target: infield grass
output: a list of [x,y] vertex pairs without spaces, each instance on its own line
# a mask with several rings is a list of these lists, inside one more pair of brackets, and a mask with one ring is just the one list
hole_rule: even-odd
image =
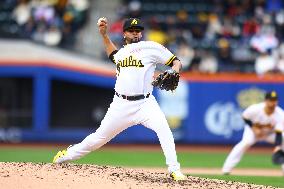
[[[95,152],[91,153],[83,158],[74,162],[75,163],[84,163],[102,165],[133,167],[166,167],[164,157],[161,151],[150,151],[128,150],[124,149],[120,150],[119,149],[113,150],[103,148]],[[50,163],[58,150],[58,148],[53,148],[25,147],[15,148],[17,147],[10,148],[4,147],[6,148],[0,148],[0,162],[43,162]],[[228,153],[214,152],[181,152],[177,155],[182,167],[193,167],[216,168],[221,168],[224,161]],[[284,177],[270,177],[248,176],[234,176],[212,175],[193,175],[196,176],[226,180],[230,180],[242,182],[258,184],[284,188]],[[279,167],[272,164],[270,154],[261,154],[245,154],[241,162],[237,167],[242,168],[259,168],[266,169],[264,168],[280,169]]]
[[[165,167],[165,162],[164,155],[160,152],[149,151],[149,152],[142,151],[117,150],[111,150],[108,149],[104,150],[98,150],[91,153],[79,160],[75,161],[75,163],[88,163],[102,165],[125,166],[133,166],[158,167]],[[51,162],[53,157],[59,149],[55,148],[49,149],[35,147],[37,148],[24,148],[0,148],[0,161],[14,162]],[[178,157],[179,161],[183,167],[201,167],[214,168],[221,167],[228,153],[214,152],[179,152]],[[270,154],[245,154],[241,162],[237,167],[242,168],[276,168],[279,167],[272,164]]]
[[278,187],[283,188],[284,186],[283,181],[284,183],[284,178],[280,176],[278,177],[260,176],[244,176],[226,175],[193,175],[198,177],[215,179],[231,181],[235,181],[245,183],[256,184],[270,186]]

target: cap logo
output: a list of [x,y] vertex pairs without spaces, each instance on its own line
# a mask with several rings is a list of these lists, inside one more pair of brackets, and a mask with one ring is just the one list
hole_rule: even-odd
[[131,25],[137,25],[138,23],[139,22],[135,19],[133,19],[131,23]]
[[272,91],[271,93],[271,97],[276,97],[277,96],[275,91]]

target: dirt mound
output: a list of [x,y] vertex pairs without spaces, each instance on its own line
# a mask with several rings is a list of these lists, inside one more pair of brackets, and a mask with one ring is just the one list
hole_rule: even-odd
[[229,181],[230,182],[189,176],[188,175],[187,180],[183,181],[175,182],[170,179],[168,174],[165,173],[145,171],[141,170],[117,167],[91,165],[87,164],[63,164],[29,163],[8,163],[0,162],[0,187],[4,189],[16,188],[27,189],[38,189],[39,187],[43,189],[72,189],[88,189],[92,188],[107,189],[159,189],[171,188],[184,189],[189,188],[193,189],[200,188],[214,188],[235,189],[240,188],[259,189],[274,188],[264,186],[241,183]]

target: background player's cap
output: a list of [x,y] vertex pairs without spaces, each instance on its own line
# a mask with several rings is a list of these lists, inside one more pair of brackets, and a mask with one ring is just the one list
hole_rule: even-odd
[[265,99],[268,100],[278,100],[278,96],[276,92],[274,91],[270,91],[265,94]]
[[123,31],[125,31],[129,29],[137,29],[144,30],[144,27],[140,20],[141,19],[135,18],[130,18],[126,20],[125,21],[123,27]]

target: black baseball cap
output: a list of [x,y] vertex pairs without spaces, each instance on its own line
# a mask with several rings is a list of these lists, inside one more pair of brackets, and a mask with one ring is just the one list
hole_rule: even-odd
[[278,100],[278,94],[274,91],[270,91],[266,93],[265,96],[265,100]]
[[123,26],[123,31],[125,31],[129,29],[137,29],[144,30],[144,27],[140,20],[141,19],[135,18],[128,18],[130,19],[126,19]]

